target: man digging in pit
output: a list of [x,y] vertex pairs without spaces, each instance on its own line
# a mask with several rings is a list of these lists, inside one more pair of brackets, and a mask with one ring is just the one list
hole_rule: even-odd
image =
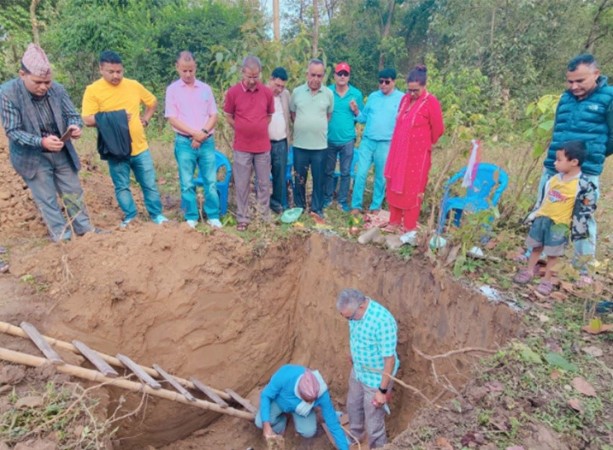
[[339,450],[348,450],[349,446],[343,430],[340,424],[329,394],[327,385],[320,373],[301,366],[288,364],[280,367],[263,390],[260,397],[260,407],[257,413],[255,421],[257,427],[262,429],[265,438],[269,441],[284,433],[287,425],[287,416],[291,413],[294,423],[295,429],[302,436],[308,439],[316,435],[317,423],[315,408],[320,407],[323,418],[336,445]]
[[352,366],[349,383],[347,402],[347,409],[351,434],[360,440],[366,432],[370,449],[384,447],[387,442],[385,427],[385,415],[390,413],[388,402],[391,394],[392,382],[390,375],[395,375],[400,365],[396,350],[397,340],[397,323],[391,313],[383,306],[356,289],[345,289],[338,295],[337,310],[349,323],[349,336]]

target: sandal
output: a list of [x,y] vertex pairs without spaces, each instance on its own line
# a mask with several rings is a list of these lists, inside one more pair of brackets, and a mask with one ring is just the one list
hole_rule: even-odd
[[325,219],[320,215],[315,212],[310,212],[309,214],[312,219],[317,223],[315,224],[325,224]]
[[536,291],[540,294],[544,296],[548,296],[552,293],[553,289],[553,283],[550,281],[546,280],[542,280],[536,288]]
[[237,231],[242,232],[246,231],[248,226],[248,224],[246,223],[239,223],[237,226]]
[[585,288],[589,286],[594,282],[592,277],[588,275],[581,275],[577,281],[575,282],[575,286],[580,289],[581,289]]
[[387,223],[380,227],[381,230],[388,233],[399,233],[403,231],[402,228],[401,224],[397,224],[388,222],[389,223]]
[[527,284],[532,280],[534,276],[534,272],[526,268],[521,270],[517,273],[513,279],[513,281],[519,284]]

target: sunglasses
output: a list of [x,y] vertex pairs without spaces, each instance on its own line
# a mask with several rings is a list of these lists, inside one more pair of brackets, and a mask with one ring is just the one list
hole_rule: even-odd
[[336,72],[336,75],[340,77],[347,77],[349,76],[349,72],[345,71],[338,71],[340,72]]
[[388,85],[391,83],[392,83],[393,80],[389,79],[379,79],[379,84],[383,84]]
[[408,89],[406,90],[410,93],[419,93],[421,89],[417,88],[419,89]]

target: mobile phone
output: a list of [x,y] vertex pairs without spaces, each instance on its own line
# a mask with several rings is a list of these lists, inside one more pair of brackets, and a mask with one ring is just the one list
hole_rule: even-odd
[[68,128],[64,134],[60,137],[60,139],[62,142],[66,142],[70,140],[71,138],[72,133],[72,129],[70,128]]

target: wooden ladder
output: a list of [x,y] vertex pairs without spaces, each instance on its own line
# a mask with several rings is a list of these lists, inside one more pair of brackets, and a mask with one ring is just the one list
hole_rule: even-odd
[[[70,343],[42,335],[35,326],[27,322],[22,322],[19,327],[0,321],[0,332],[31,340],[45,357],[40,357],[0,347],[0,359],[13,363],[35,367],[52,363],[58,372],[93,381],[100,382],[137,392],[143,392],[158,397],[194,406],[200,408],[253,421],[257,409],[246,399],[231,389],[220,390],[210,387],[194,377],[187,379],[171,375],[158,364],[149,367],[140,365],[124,354],[118,353],[115,357],[93,350],[81,341],[75,340]],[[94,366],[96,370],[89,369],[65,363],[52,346],[81,355]],[[133,374],[139,381],[132,381],[120,376],[116,368],[120,369],[127,375]],[[171,389],[164,388],[162,384],[167,384]]]

